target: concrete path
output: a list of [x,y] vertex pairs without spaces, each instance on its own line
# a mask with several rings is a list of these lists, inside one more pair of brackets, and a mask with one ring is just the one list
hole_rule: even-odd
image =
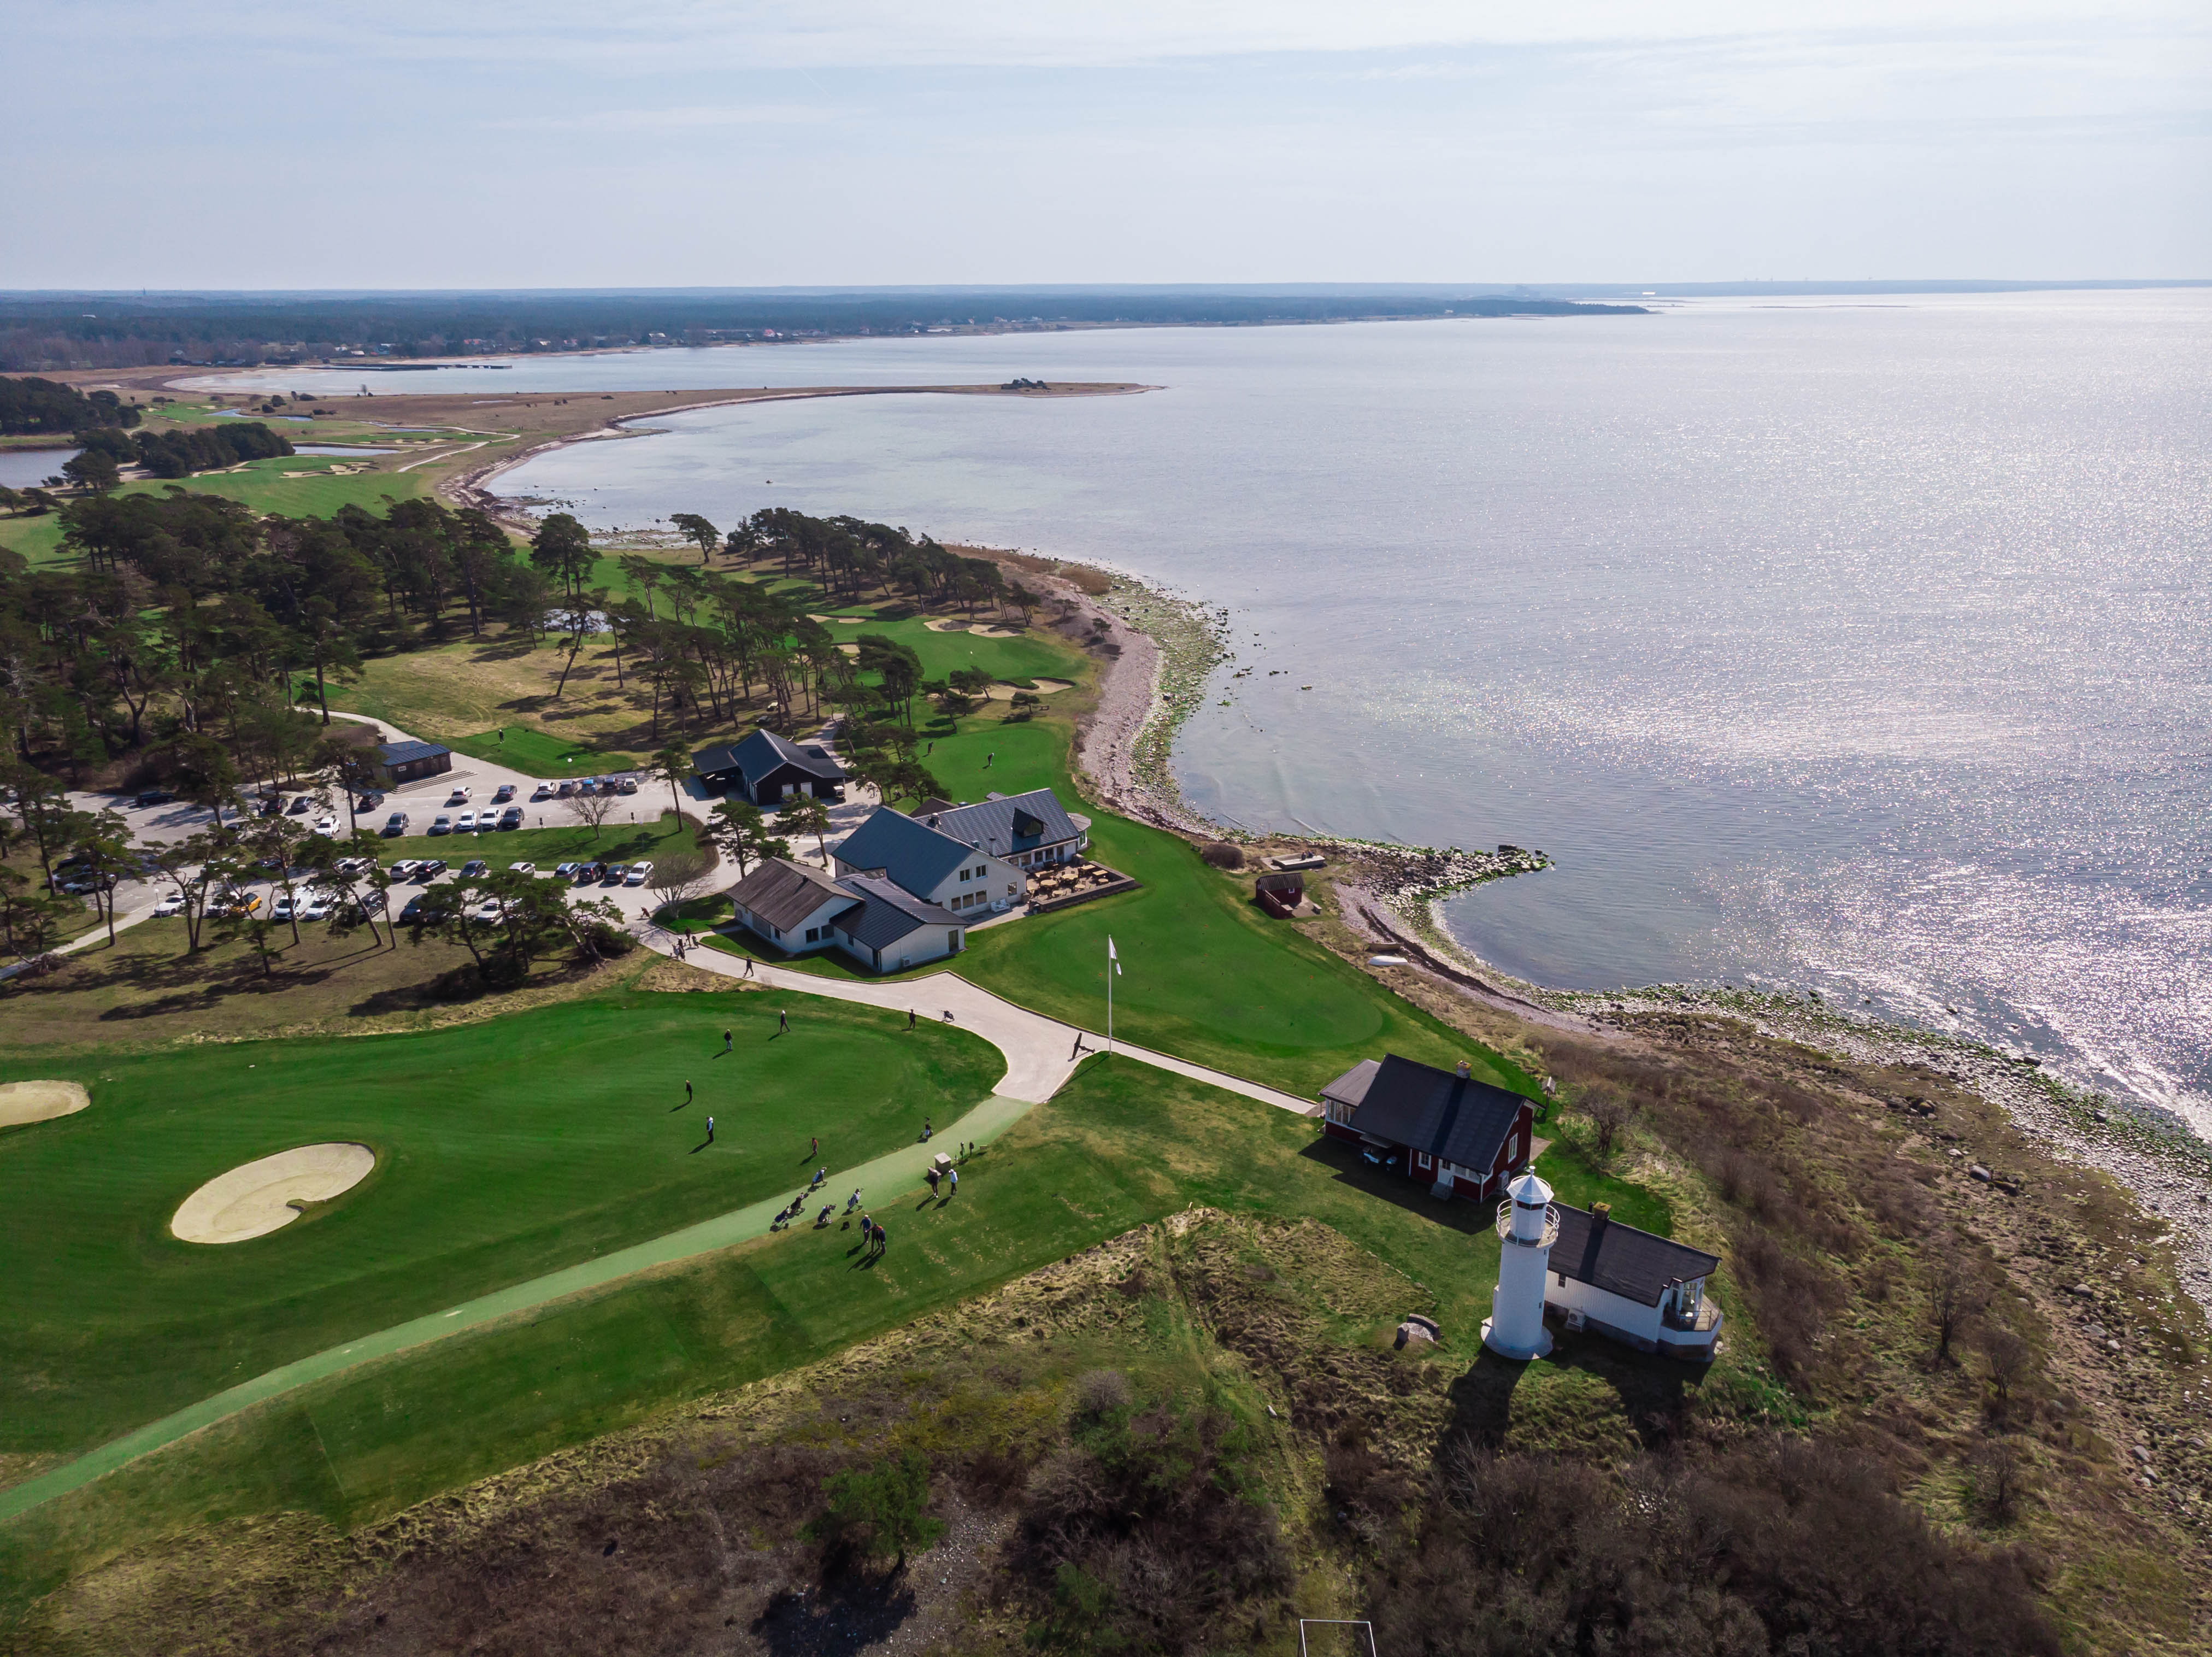
[[[790,1198],[781,1194],[748,1207],[384,1330],[279,1367],[120,1437],[33,1479],[0,1492],[0,1521],[18,1515],[204,1428],[304,1384],[623,1278],[648,1269],[717,1251],[765,1234]],[[963,1141],[989,1144],[1033,1107],[1031,1100],[994,1095],[980,1103],[926,1143],[913,1144],[833,1173],[818,1192],[818,1202],[842,1205],[855,1185],[878,1207],[917,1190],[934,1154]],[[794,1228],[805,1232],[811,1222],[802,1219]]]
[[[996,1089],[1000,1095],[1042,1102],[1049,1099],[1069,1077],[1079,1059],[1075,1043],[1080,1034],[1085,1053],[1104,1050],[1106,1038],[1023,1008],[948,971],[895,983],[872,983],[802,972],[757,963],[748,975],[745,959],[702,947],[684,954],[685,964],[726,977],[745,978],[776,988],[939,1020],[950,1009],[956,1023],[994,1043],[1006,1057],[1009,1070]],[[1116,1040],[1115,1053],[1301,1115],[1318,1115],[1321,1108],[1318,1100],[1304,1100],[1251,1081]],[[673,940],[664,935],[650,935],[647,945],[664,953],[672,953]]]

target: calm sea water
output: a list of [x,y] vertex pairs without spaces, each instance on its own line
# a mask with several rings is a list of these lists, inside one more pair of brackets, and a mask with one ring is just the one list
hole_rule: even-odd
[[[640,354],[368,379],[371,386],[476,392],[1081,378],[1161,385],[1144,396],[1056,402],[932,397],[836,399],[701,412],[659,421],[666,436],[569,448],[507,475],[507,491],[564,499],[595,526],[638,526],[684,509],[727,523],[767,503],[860,515],[938,533],[1104,560],[1231,610],[1238,656],[1177,747],[1184,788],[1198,806],[1235,820],[1432,844],[1540,845],[1559,867],[1455,899],[1449,924],[1476,953],[1516,975],[1572,988],[1694,979],[1805,986],[1895,1018],[1972,1032],[2045,1057],[2071,1076],[2172,1106],[2212,1125],[2212,295],[2190,292],[1696,306],[1641,318],[1101,332]],[[268,384],[325,389],[330,379],[293,372]]]

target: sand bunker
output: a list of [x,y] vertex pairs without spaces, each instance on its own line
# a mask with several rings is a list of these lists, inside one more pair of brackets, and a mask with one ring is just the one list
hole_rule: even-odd
[[[1060,692],[1073,688],[1072,681],[1047,678],[1040,678],[1034,680],[1030,694],[1048,695]],[[1018,687],[1006,683],[994,683],[987,689],[986,695],[992,699],[1010,701],[1018,691]]]
[[64,1081],[40,1080],[0,1084],[0,1128],[50,1120],[86,1109],[91,1102],[87,1089],[79,1083]]
[[849,656],[857,657],[860,653],[860,648],[857,643],[838,643],[835,647],[836,650]]
[[965,621],[940,618],[932,618],[925,620],[924,624],[928,631],[939,632],[963,632],[969,631],[970,624]]
[[871,618],[866,617],[839,616],[810,613],[808,618],[819,624],[861,624]]
[[1022,637],[1018,631],[992,624],[972,625],[968,631],[975,637],[991,638],[1012,638]]
[[171,1222],[173,1234],[185,1241],[222,1245],[264,1235],[296,1220],[303,1204],[329,1201],[359,1183],[374,1167],[375,1156],[365,1145],[341,1141],[296,1148],[239,1167],[206,1183],[185,1200]]

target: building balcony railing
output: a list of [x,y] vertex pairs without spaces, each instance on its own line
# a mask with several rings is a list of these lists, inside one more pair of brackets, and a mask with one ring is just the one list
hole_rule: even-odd
[[1495,1228],[1503,1243],[1517,1246],[1540,1246],[1548,1249],[1556,1242],[1561,1222],[1556,1204],[1547,1204],[1544,1228],[1540,1240],[1523,1240],[1515,1237],[1513,1228],[1514,1202],[1510,1197],[1500,1201],[1496,1215]]
[[1661,1320],[1663,1327],[1672,1331],[1703,1334],[1717,1330],[1723,1321],[1723,1313],[1711,1301],[1701,1301],[1694,1311],[1687,1312],[1672,1306],[1662,1309]]

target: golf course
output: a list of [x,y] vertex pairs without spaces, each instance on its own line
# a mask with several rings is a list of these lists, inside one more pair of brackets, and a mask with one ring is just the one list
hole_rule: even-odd
[[[974,1036],[815,998],[749,996],[613,995],[423,1035],[225,1045],[83,1061],[8,1059],[0,1079],[73,1078],[91,1091],[92,1106],[70,1118],[0,1132],[0,1190],[12,1220],[0,1240],[0,1270],[11,1286],[0,1319],[0,1409],[14,1454],[79,1451],[299,1355],[805,1185],[817,1166],[848,1167],[916,1138],[926,1118],[944,1127],[990,1093],[1003,1068],[997,1051]],[[268,1235],[216,1247],[178,1240],[171,1216],[198,1185],[236,1167],[290,1148],[332,1140],[368,1146],[377,1164],[365,1181]]]

